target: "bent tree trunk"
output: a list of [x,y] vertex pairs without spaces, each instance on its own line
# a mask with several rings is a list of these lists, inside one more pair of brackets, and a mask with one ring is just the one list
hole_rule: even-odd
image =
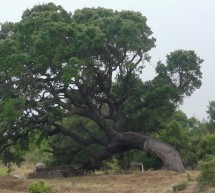
[[185,171],[181,158],[178,152],[171,146],[163,142],[148,136],[133,132],[125,132],[127,133],[120,134],[120,135],[117,140],[119,145],[123,148],[124,147],[130,147],[145,151],[146,152],[154,155],[159,157],[163,163],[163,169],[171,170],[173,171],[180,172],[180,173]]

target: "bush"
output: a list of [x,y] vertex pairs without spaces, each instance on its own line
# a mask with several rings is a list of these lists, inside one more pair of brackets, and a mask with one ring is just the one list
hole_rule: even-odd
[[119,174],[124,173],[124,172],[120,164],[118,159],[114,156],[113,155],[112,159],[105,161],[104,160],[103,166],[103,170],[105,174],[111,173],[115,174]]
[[[144,164],[144,168],[145,170],[152,169],[158,169],[162,168],[163,165],[161,160],[156,156],[149,154],[139,150],[130,150],[126,152],[120,154],[120,157],[118,154],[117,158],[119,161],[121,166],[124,165],[123,169],[129,169],[130,167],[130,163],[133,162],[142,162]],[[121,163],[124,162],[124,164]]]
[[181,191],[185,189],[187,187],[188,183],[185,181],[186,182],[182,182],[173,186],[173,190],[174,192]]
[[204,137],[203,137],[200,142],[200,150],[201,158],[205,158],[205,155],[215,155],[215,135],[208,135]]
[[154,170],[158,169],[161,169],[163,165],[163,164],[159,157],[149,154],[145,153],[143,153],[143,157],[141,163],[142,161],[144,165],[144,169],[146,170],[151,169],[156,169]]
[[206,189],[210,187],[215,187],[215,157],[210,158],[209,160],[202,162],[200,167],[201,171],[199,177],[197,179],[197,184],[199,189],[201,190]]
[[33,182],[29,184],[28,189],[28,193],[47,193],[51,192],[47,185],[44,185],[46,184],[42,181],[36,181],[38,182]]

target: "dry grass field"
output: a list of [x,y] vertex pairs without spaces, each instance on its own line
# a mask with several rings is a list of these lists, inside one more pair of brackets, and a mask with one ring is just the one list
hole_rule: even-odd
[[[143,173],[139,173],[123,175],[92,175],[77,177],[56,179],[48,180],[44,180],[46,184],[52,188],[57,193],[170,193],[174,192],[173,190],[173,186],[183,182],[187,182],[186,189],[179,192],[188,193],[197,193],[198,191],[196,188],[196,178],[200,172],[196,171],[188,171],[185,173],[181,174],[169,171],[164,171],[160,170],[158,171],[146,171]],[[0,193],[26,193],[28,184],[33,180],[25,179],[17,179],[11,176],[2,176],[0,179]],[[32,167],[26,167],[22,168],[15,168],[15,172],[21,176],[26,176],[30,172],[32,172]],[[206,192],[210,193],[215,192],[215,189],[211,189]]]

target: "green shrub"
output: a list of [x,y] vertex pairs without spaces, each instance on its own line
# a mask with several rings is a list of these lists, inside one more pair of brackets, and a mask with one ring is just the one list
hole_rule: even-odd
[[35,181],[37,182],[33,182],[29,184],[28,189],[28,193],[49,193],[50,191],[50,190],[46,184],[45,185],[44,181]]
[[113,173],[114,174],[119,174],[124,173],[124,172],[120,164],[118,159],[114,156],[113,155],[112,159],[105,161],[104,160],[103,166],[103,170],[105,174]]
[[121,163],[124,162],[124,166],[125,165],[123,169],[128,169],[130,167],[130,163],[133,162],[142,162],[144,164],[144,168],[145,170],[152,169],[161,169],[163,165],[161,160],[156,156],[146,153],[142,151],[136,150],[130,150],[126,152],[120,154],[120,158],[118,155],[117,158],[120,161],[120,165],[122,165]]
[[0,176],[3,176],[7,174],[8,169],[9,168],[2,166],[0,168]]
[[207,135],[203,137],[200,142],[199,147],[200,145],[200,150],[201,158],[205,158],[206,155],[215,155],[215,135]]
[[188,185],[187,181],[183,182],[182,182],[173,186],[173,191],[175,192],[184,190],[187,186]]
[[214,157],[202,162],[200,166],[201,171],[199,177],[197,179],[197,183],[198,187],[200,190],[209,188],[210,187],[215,187],[215,157]]
[[144,166],[145,171],[146,170],[151,169],[161,169],[163,165],[162,161],[156,156],[150,154],[144,153],[143,152],[142,159],[141,158],[140,162],[143,162]]

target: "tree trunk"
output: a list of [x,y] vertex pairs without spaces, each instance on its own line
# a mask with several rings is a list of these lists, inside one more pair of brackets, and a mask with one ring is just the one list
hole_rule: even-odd
[[143,150],[147,152],[151,153],[157,156],[162,160],[163,164],[163,169],[172,170],[178,172],[184,172],[185,170],[180,156],[178,152],[171,146],[158,140],[152,138],[148,138],[145,142]]
[[154,155],[159,157],[163,163],[163,169],[171,170],[174,171],[179,172],[181,173],[185,171],[181,158],[178,152],[171,146],[163,142],[148,136],[133,132],[125,132],[127,133],[120,134],[117,138],[117,142],[119,146],[119,147],[123,148],[128,147],[128,149],[134,148],[145,151],[145,152],[150,153]]

